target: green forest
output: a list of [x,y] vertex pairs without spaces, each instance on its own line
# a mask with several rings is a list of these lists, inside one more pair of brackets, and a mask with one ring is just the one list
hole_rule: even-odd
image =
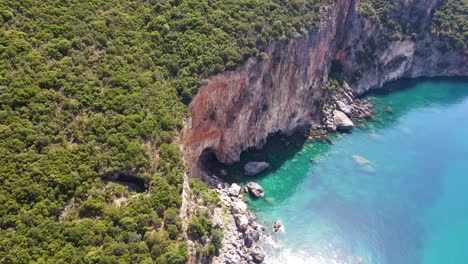
[[456,1],[450,0],[444,2],[440,8],[435,12],[432,22],[432,32],[436,34],[445,38],[449,39],[454,46],[458,48],[463,48],[467,53],[468,47],[468,0],[460,0]]
[[[210,75],[235,68],[249,56],[258,56],[272,40],[285,40],[297,34],[304,34],[319,26],[319,13],[323,0],[287,1],[274,0],[212,1],[152,0],[144,1],[110,0],[42,0],[2,0],[0,7],[0,263],[184,263],[188,257],[179,213],[184,167],[177,144],[177,134],[187,113],[187,105],[202,79]],[[208,257],[217,252],[222,234],[212,228],[204,214],[190,220],[188,234],[201,241],[205,235],[212,235],[215,244],[199,250]],[[120,175],[134,176],[143,179],[146,190],[140,194],[112,180]],[[210,192],[199,186],[197,193]]]
[[359,9],[362,14],[368,17],[377,19],[379,23],[384,36],[390,40],[395,40],[408,39],[417,40],[424,36],[424,33],[428,31],[440,37],[449,41],[449,46],[468,49],[468,0],[443,0],[438,2],[439,4],[433,15],[429,30],[422,27],[422,21],[426,14],[425,5],[419,0],[414,0],[406,17],[402,17],[401,9],[405,8],[405,1],[377,0],[361,0],[359,3]]
[[[202,80],[216,73],[235,69],[249,57],[260,56],[270,43],[305,35],[317,28],[333,0],[220,0],[214,1],[192,0],[0,0],[0,263],[185,263],[189,257],[179,211],[185,169],[177,140],[187,114],[187,106]],[[206,259],[219,252],[223,233],[214,227],[202,211],[189,221],[187,233],[194,240],[200,242],[199,252]],[[436,14],[435,25],[443,30],[455,42],[466,46],[467,30],[466,17],[460,15],[458,27],[445,21],[453,19],[451,12],[466,13],[467,0],[452,1]],[[205,205],[213,206],[219,203],[215,193],[196,180],[191,180],[192,194],[205,201]],[[115,180],[121,176],[137,177],[143,182],[144,190],[139,192]]]

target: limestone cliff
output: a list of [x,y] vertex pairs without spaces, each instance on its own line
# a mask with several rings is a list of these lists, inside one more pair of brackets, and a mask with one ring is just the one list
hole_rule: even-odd
[[[428,32],[431,14],[438,3],[436,0],[403,1],[404,5],[418,5],[424,15],[420,20],[421,34],[416,40],[410,39],[389,40],[382,36],[377,19],[358,14],[356,0],[337,0],[328,13],[320,28],[308,36],[294,39],[286,43],[273,43],[266,52],[266,58],[251,58],[239,69],[214,76],[207,80],[200,88],[189,107],[191,117],[183,133],[184,156],[192,176],[199,176],[198,161],[204,151],[212,151],[220,162],[231,163],[239,160],[241,152],[249,148],[263,145],[269,135],[279,132],[287,133],[319,120],[321,111],[320,100],[324,93],[322,88],[329,78],[330,72],[338,69],[340,74],[350,85],[356,96],[372,89],[380,87],[386,82],[403,77],[467,75],[468,71],[467,63],[468,57],[465,50],[446,50],[439,48],[445,43]],[[402,19],[411,15],[405,13],[409,8],[402,8]]]
[[421,17],[416,21],[419,35],[412,38],[402,38],[398,40],[391,40],[381,35],[381,26],[375,17],[368,18],[355,14],[352,24],[347,27],[345,41],[339,45],[343,48],[337,50],[335,58],[342,65],[344,74],[347,76],[356,95],[360,95],[368,90],[381,87],[387,82],[404,77],[412,78],[421,77],[450,76],[464,76],[468,74],[468,68],[466,63],[468,59],[468,51],[461,49],[447,49],[447,40],[440,39],[430,33],[431,16],[440,1],[434,0],[411,0],[407,1],[400,1],[402,5],[399,16],[401,20],[411,22],[411,15],[415,16],[415,8]]

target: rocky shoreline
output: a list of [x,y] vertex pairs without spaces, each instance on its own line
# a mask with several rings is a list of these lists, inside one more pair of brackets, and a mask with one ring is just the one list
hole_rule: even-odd
[[223,229],[224,234],[223,247],[219,255],[213,259],[212,263],[225,264],[248,264],[261,263],[265,260],[265,255],[263,250],[258,243],[264,234],[265,228],[255,222],[255,215],[248,209],[244,199],[244,190],[236,183],[230,184],[223,182],[218,176],[205,174],[205,183],[215,189],[223,205],[222,209],[216,210],[212,217],[214,226]]
[[[438,1],[431,0],[415,1],[396,1],[403,6],[401,17],[409,21],[415,8],[420,9],[423,19],[422,31],[417,39],[407,38],[390,39],[382,34],[381,25],[375,18],[363,15],[359,10],[358,1],[350,0],[337,0],[319,29],[308,35],[282,42],[273,43],[262,58],[251,58],[240,68],[213,76],[203,82],[189,106],[190,117],[184,129],[182,139],[184,157],[191,177],[207,181],[204,170],[202,165],[204,153],[212,153],[219,162],[227,164],[238,162],[243,151],[264,145],[268,137],[276,133],[290,134],[299,128],[310,127],[309,138],[333,143],[328,133],[336,131],[346,132],[359,125],[362,120],[372,120],[372,105],[368,102],[355,98],[370,90],[382,87],[385,83],[405,77],[466,76],[468,71],[466,51],[458,49],[448,50],[439,48],[445,46],[445,41],[430,32],[430,17],[437,6]],[[227,185],[215,177],[212,187],[216,189],[224,205],[228,219],[224,225],[225,235],[224,249],[214,263],[254,263],[255,252],[261,252],[256,242],[247,247],[245,237],[254,237],[257,242],[262,228],[254,223],[254,216],[245,207],[241,195],[231,195]],[[337,79],[349,81],[350,86],[343,81],[340,86]],[[390,107],[387,112],[393,112]]]
[[322,127],[331,132],[339,130],[344,131],[348,131],[352,129],[354,125],[350,118],[355,118],[371,120],[373,119],[372,112],[372,104],[362,100],[355,98],[352,90],[345,81],[342,86],[335,92],[330,93],[327,97],[326,102],[322,109],[323,121]]
[[313,124],[310,131],[309,139],[316,140],[325,140],[331,143],[333,143],[327,134],[331,132],[342,131],[347,132],[353,129],[356,123],[351,120],[373,120],[372,112],[373,106],[372,104],[364,100],[355,97],[353,91],[345,81],[337,90],[328,92],[321,111],[322,117],[321,122]]
[[[224,238],[223,247],[219,256],[213,259],[213,263],[220,263],[235,264],[240,263],[244,264],[262,263],[265,258],[265,254],[259,243],[262,238],[266,236],[265,228],[255,222],[255,215],[248,209],[244,195],[252,195],[258,198],[263,196],[263,191],[259,185],[253,182],[244,188],[235,183],[231,184],[221,181],[223,180],[215,175],[209,175],[205,171],[204,179],[207,184],[216,190],[220,199],[224,205],[225,213],[219,212],[213,215],[213,223],[224,230]],[[355,98],[351,89],[345,82],[342,87],[336,91],[330,92],[323,106],[322,111],[323,117],[321,123],[314,124],[311,128],[311,131],[323,131],[315,137],[310,135],[309,139],[314,140],[321,140],[328,137],[327,134],[337,131],[348,131],[352,129],[354,125],[351,119],[361,119],[372,120],[372,104],[366,101]],[[341,113],[346,122],[350,123],[350,126],[345,128],[340,124],[344,121],[335,117],[338,110]],[[281,222],[277,221],[272,229],[276,232],[283,229]],[[255,191],[261,192],[261,195],[256,195]]]

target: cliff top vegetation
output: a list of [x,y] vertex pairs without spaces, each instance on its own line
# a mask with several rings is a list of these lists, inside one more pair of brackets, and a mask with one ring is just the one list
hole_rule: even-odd
[[[184,168],[176,139],[187,111],[186,106],[199,85],[201,79],[216,73],[234,69],[248,57],[258,55],[272,40],[285,40],[312,30],[319,25],[321,9],[332,0],[261,1],[251,0],[234,1],[170,0],[129,1],[115,0],[68,1],[56,0],[32,1],[5,0],[0,2],[0,212],[0,263],[184,263],[187,259],[186,239],[179,216]],[[117,179],[122,176],[142,179],[145,192],[136,192]],[[195,229],[205,222],[201,213],[191,224]],[[211,254],[219,248],[218,244],[201,250]],[[200,230],[212,235],[207,225],[203,224]],[[214,229],[213,233],[219,239],[219,232]]]

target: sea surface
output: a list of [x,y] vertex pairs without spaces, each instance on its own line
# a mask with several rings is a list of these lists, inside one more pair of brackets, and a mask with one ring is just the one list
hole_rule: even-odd
[[[348,134],[337,134],[332,136],[333,143],[304,141],[303,137],[274,137],[264,149],[243,154],[241,161],[238,165],[227,168],[230,174],[238,176],[235,180],[244,184],[252,180],[257,182],[265,189],[266,197],[249,201],[249,207],[256,213],[258,222],[266,226],[269,236],[262,242],[267,254],[266,263],[314,263],[443,264],[459,264],[468,263],[468,81],[449,79],[419,79],[396,82],[384,87],[385,92],[370,94],[364,97],[375,104],[375,122],[365,122]],[[250,178],[239,176],[242,165],[251,160],[266,160],[273,166],[261,175]],[[281,220],[285,228],[285,233],[272,233],[271,228],[275,220]],[[392,107],[393,113],[387,113],[386,107]]]

